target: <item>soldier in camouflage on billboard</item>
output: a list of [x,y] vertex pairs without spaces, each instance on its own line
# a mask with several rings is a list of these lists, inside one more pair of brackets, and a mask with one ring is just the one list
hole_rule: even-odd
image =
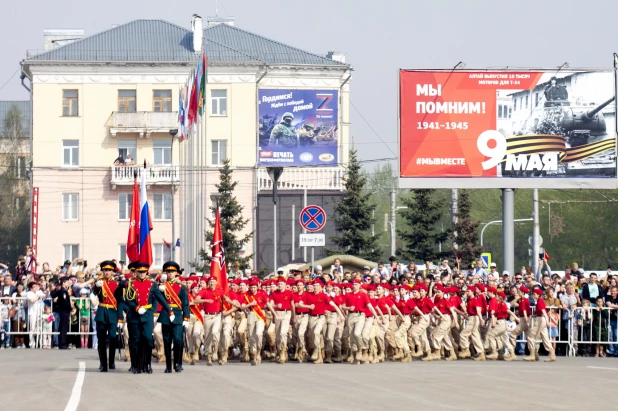
[[303,126],[298,132],[299,139],[300,143],[300,146],[306,146],[313,145],[316,140],[316,135],[321,129],[315,129],[314,124],[310,122],[306,122]]
[[295,128],[292,124],[294,117],[293,113],[287,112],[283,115],[281,122],[274,127],[271,133],[269,143],[270,146],[276,145],[284,147],[292,148],[298,146],[298,137],[297,132]]

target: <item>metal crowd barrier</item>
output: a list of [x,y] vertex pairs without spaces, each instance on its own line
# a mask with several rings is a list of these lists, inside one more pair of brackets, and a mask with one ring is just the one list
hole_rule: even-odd
[[[53,312],[53,300],[49,298],[31,303],[27,297],[3,297],[2,301],[9,301],[9,309],[15,308],[13,316],[6,321],[2,318],[2,329],[4,336],[4,340],[0,342],[0,348],[50,348],[58,345],[59,327],[60,316]],[[88,298],[75,298],[71,298],[74,309],[70,315],[68,336],[79,336],[81,346],[81,336],[87,336],[92,339],[89,345],[96,347],[96,333],[94,319],[97,306]],[[84,308],[79,310],[83,303]]]

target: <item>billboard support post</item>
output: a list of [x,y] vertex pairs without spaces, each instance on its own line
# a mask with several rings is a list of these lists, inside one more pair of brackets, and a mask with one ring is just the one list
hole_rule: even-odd
[[538,270],[540,248],[540,237],[539,214],[539,190],[534,188],[533,193],[533,245],[533,249],[532,262],[533,272],[536,277]]
[[502,209],[503,231],[503,270],[507,270],[511,275],[515,275],[514,268],[514,189],[506,188],[502,190]]

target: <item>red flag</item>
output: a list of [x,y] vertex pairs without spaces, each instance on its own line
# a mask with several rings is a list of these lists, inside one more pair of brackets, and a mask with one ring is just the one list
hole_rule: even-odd
[[544,249],[544,259],[549,262],[550,258],[550,257]]
[[139,257],[139,243],[140,245],[139,234],[140,208],[139,193],[136,179],[134,179],[134,184],[129,227],[126,251],[127,256],[130,261],[138,261]]
[[228,285],[225,259],[223,243],[220,222],[220,214],[217,208],[213,238],[211,242],[211,247],[212,257],[210,265],[210,276],[217,278],[218,288],[222,289],[227,296],[228,290]]

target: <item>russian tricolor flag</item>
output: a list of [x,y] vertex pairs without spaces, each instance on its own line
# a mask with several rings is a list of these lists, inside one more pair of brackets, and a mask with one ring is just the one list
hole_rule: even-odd
[[139,234],[139,261],[146,264],[152,265],[153,259],[150,232],[153,228],[152,221],[150,216],[147,198],[146,183],[146,179],[147,169],[143,169],[142,171],[140,191],[140,211]]

